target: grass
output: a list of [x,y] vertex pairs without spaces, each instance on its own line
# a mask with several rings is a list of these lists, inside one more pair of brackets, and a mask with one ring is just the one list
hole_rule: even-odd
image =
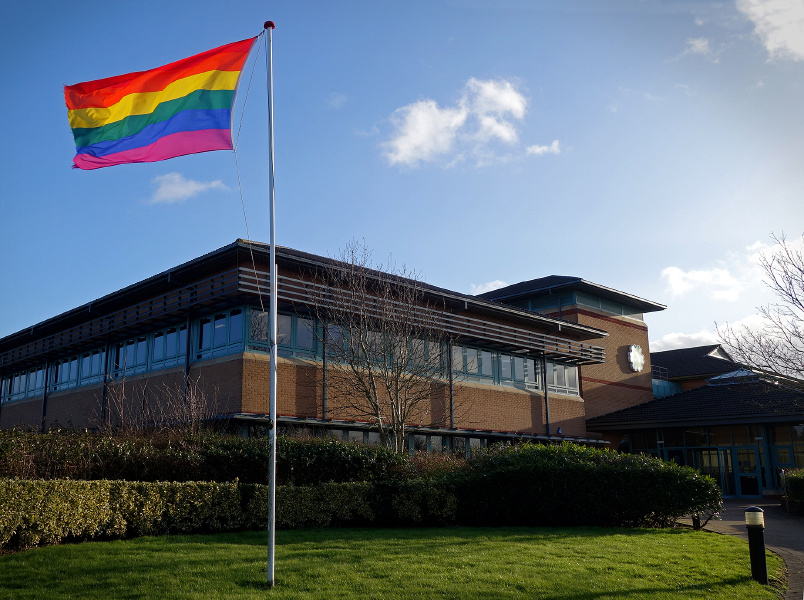
[[[143,598],[178,599],[306,599],[361,598],[393,599],[410,598],[591,600],[704,598],[709,599],[778,599],[775,589],[759,585],[751,579],[747,543],[737,538],[687,530],[606,529],[594,528],[541,529],[529,528],[456,528],[452,529],[316,529],[277,532],[276,588],[266,590],[266,534],[252,532],[198,536],[172,536],[47,547],[0,556],[0,598],[78,598],[82,600]],[[783,569],[778,558],[768,555],[769,574],[778,577]]]

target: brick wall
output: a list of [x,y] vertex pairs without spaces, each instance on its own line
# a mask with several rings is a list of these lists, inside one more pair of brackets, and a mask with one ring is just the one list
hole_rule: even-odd
[[[602,346],[607,354],[605,364],[582,366],[580,370],[581,380],[581,394],[585,401],[586,418],[590,418],[649,401],[653,398],[647,326],[641,321],[625,317],[619,317],[589,308],[576,306],[562,311],[563,318],[607,331],[609,336],[591,341],[596,345]],[[642,349],[645,361],[642,371],[638,373],[633,372],[628,361],[628,349],[631,344],[638,344]]]

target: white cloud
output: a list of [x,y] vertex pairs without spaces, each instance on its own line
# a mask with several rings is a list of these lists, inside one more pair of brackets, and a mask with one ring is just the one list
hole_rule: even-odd
[[397,132],[393,139],[386,143],[386,156],[391,164],[415,165],[421,161],[426,161],[449,152],[452,148],[456,135],[467,119],[468,111],[463,107],[441,109],[434,100],[422,100],[398,109],[389,117]]
[[664,335],[661,339],[652,341],[649,344],[651,352],[657,352],[681,348],[685,348],[708,345],[719,343],[719,339],[715,333],[706,329],[703,329],[698,332],[689,334],[681,333],[671,333]]
[[678,60],[686,56],[693,55],[697,55],[705,57],[715,63],[719,63],[719,55],[721,51],[713,49],[708,38],[687,38],[685,50],[673,60]]
[[[733,302],[739,300],[745,291],[763,288],[764,273],[759,265],[761,256],[778,250],[779,246],[757,241],[737,252],[729,252],[714,265],[709,265],[686,270],[676,266],[665,267],[661,272],[661,278],[666,281],[668,291],[676,298],[686,295],[700,294],[709,299]],[[804,246],[804,237],[792,242]]]
[[540,146],[536,145],[527,147],[526,150],[528,154],[534,154],[540,156],[546,154],[560,154],[560,145],[558,140],[554,140],[551,145],[547,146]]
[[755,33],[759,36],[771,58],[781,59],[804,60],[804,4],[799,0],[737,0],[737,9],[755,24]]
[[481,284],[471,284],[471,294],[476,295],[480,294],[505,287],[508,285],[506,282],[499,280],[496,280]]
[[701,269],[685,271],[677,267],[667,267],[661,271],[662,278],[666,279],[671,293],[675,297],[683,295],[695,289],[705,288],[710,296],[716,299],[735,301],[744,285],[726,269],[720,268]]
[[[465,85],[460,98],[453,106],[441,107],[434,99],[423,99],[397,109],[389,118],[394,130],[391,137],[381,145],[386,158],[391,165],[416,166],[423,162],[439,162],[447,168],[468,159],[474,160],[476,166],[485,166],[509,161],[514,157],[510,149],[516,151],[519,141],[519,127],[526,114],[528,101],[511,80],[480,80],[472,77]],[[510,148],[504,152],[500,152],[500,146]]]
[[326,101],[328,107],[336,110],[342,108],[346,104],[348,100],[348,96],[342,93],[332,92],[328,97]]
[[220,189],[224,190],[228,189],[219,179],[211,182],[199,182],[185,178],[181,173],[172,172],[155,177],[151,182],[158,187],[150,199],[150,203],[173,203],[182,202],[207,190],[212,189]]

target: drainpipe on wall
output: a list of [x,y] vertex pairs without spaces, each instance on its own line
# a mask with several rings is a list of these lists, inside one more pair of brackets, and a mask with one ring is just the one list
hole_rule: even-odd
[[191,327],[192,321],[192,311],[188,309],[187,321],[186,326],[187,332],[185,350],[185,358],[183,380],[183,387],[182,400],[184,405],[187,405],[188,382],[190,370],[192,345],[192,331]]
[[108,403],[107,390],[109,379],[109,365],[111,360],[113,360],[110,354],[110,345],[108,339],[106,340],[104,350],[103,373],[102,384],[101,407],[101,426],[103,427],[109,425]]
[[446,363],[448,371],[449,391],[450,419],[450,428],[455,429],[454,408],[454,378],[452,364],[452,344],[448,342],[447,349],[447,354]]
[[543,351],[541,355],[541,364],[545,409],[546,433],[548,437],[551,435],[550,412],[549,405],[549,395],[547,381],[547,372],[546,355]]
[[322,339],[322,352],[323,356],[322,360],[323,378],[322,386],[323,386],[322,395],[322,418],[326,420],[328,417],[328,364],[327,353],[328,331],[328,317],[325,315],[324,323],[324,327]]
[[[47,400],[48,395],[50,363],[47,359],[45,363],[44,379],[44,383],[42,395],[41,420],[40,423],[40,431],[45,433],[46,422]],[[56,374],[54,370],[53,376],[55,380]]]

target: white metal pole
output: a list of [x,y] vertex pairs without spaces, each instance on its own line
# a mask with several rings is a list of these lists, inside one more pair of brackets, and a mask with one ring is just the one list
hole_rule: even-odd
[[270,327],[269,416],[268,432],[269,444],[269,496],[270,506],[268,524],[267,581],[268,587],[274,587],[275,553],[276,450],[277,446],[276,422],[277,358],[277,271],[275,253],[275,214],[273,104],[272,47],[272,32],[275,27],[273,21],[268,21],[263,25],[268,35],[268,40],[266,57],[267,75],[269,139],[269,201],[270,223],[270,297],[269,311]]

